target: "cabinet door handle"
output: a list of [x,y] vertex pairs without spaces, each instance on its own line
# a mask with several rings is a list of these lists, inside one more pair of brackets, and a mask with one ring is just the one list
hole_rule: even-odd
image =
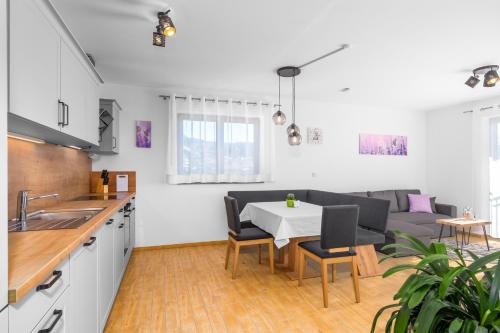
[[124,224],[120,224],[118,228],[120,228],[120,229],[124,227]]
[[114,220],[113,222],[113,219],[110,219],[107,223],[106,221],[106,225],[110,225],[113,224]]
[[65,103],[63,103],[64,105],[65,115],[64,120],[64,124],[62,125],[67,126],[69,125],[69,105]]
[[89,242],[84,243],[83,246],[86,247],[90,246],[95,243],[96,239],[96,237],[90,237]]
[[113,149],[117,147],[116,143],[117,143],[116,137],[113,136],[112,140],[113,138],[113,148],[112,146]]
[[[64,103],[60,100],[58,100],[58,125],[64,125]],[[62,113],[61,110],[61,104],[62,106]]]
[[55,327],[61,318],[63,314],[63,310],[57,310],[57,309],[53,311],[53,315],[57,316],[56,317],[55,319],[50,326],[50,327],[43,329],[39,330],[38,333],[50,333]]
[[119,208],[119,212],[123,212],[124,210],[122,207],[120,210]]
[[45,284],[38,285],[36,288],[36,291],[39,291],[48,289],[52,287],[56,281],[60,279],[62,275],[62,271],[54,271],[53,274],[54,277],[49,283]]

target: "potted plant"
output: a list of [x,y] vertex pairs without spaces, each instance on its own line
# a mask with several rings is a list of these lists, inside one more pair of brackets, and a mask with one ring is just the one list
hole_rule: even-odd
[[295,195],[293,193],[289,193],[288,195],[287,193],[286,203],[287,201],[287,207],[292,208],[295,206]]
[[[442,243],[433,243],[428,246],[413,236],[400,232],[396,232],[398,236],[406,240],[406,244],[394,244],[386,245],[384,249],[405,249],[414,251],[415,256],[419,258],[419,262],[415,264],[402,264],[394,266],[384,273],[384,278],[401,271],[406,270],[414,271],[403,284],[399,290],[394,296],[395,303],[382,307],[376,314],[373,321],[371,332],[375,332],[376,324],[383,312],[390,309],[392,313],[386,323],[385,332],[405,333],[409,332],[424,333],[430,332],[469,333],[483,333],[500,332],[500,264],[500,251],[496,251],[481,258],[468,250],[473,262],[467,263],[459,249],[452,249],[458,259],[452,259],[448,255],[446,246]],[[394,253],[385,257],[381,261],[402,254]]]

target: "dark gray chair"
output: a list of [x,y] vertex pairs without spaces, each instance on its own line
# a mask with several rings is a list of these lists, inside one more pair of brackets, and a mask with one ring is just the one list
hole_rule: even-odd
[[228,228],[229,228],[225,262],[225,269],[227,270],[231,246],[234,247],[235,253],[233,264],[232,277],[234,279],[237,271],[240,247],[257,245],[258,247],[259,265],[261,262],[261,245],[267,244],[269,249],[269,261],[271,272],[274,275],[274,239],[272,235],[257,227],[249,227],[243,228],[239,216],[238,204],[236,199],[225,195],[224,200],[226,209]]
[[332,282],[335,282],[336,264],[339,263],[351,262],[352,276],[356,302],[360,303],[358,275],[355,247],[357,238],[357,229],[359,214],[359,205],[341,205],[339,206],[327,206],[323,207],[320,240],[307,241],[299,244],[299,285],[301,287],[303,278],[305,266],[305,256],[309,257],[320,264],[324,307],[328,308],[328,265],[332,263]]

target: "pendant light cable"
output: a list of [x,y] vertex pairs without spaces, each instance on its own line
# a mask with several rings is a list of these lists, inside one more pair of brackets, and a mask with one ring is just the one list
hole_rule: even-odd
[[281,106],[280,95],[281,92],[280,83],[281,76],[278,75],[279,81],[279,85],[278,83],[279,89],[279,97],[278,106],[278,110],[281,110]]
[[293,76],[292,79],[292,123],[295,124],[295,76]]

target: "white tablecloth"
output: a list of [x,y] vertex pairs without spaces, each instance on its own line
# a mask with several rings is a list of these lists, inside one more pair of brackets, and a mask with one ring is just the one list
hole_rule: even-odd
[[290,238],[299,237],[316,236],[320,235],[321,227],[322,206],[301,202],[300,207],[294,208],[288,208],[285,201],[278,202],[266,202],[248,203],[240,214],[240,221],[251,220],[253,224],[271,234],[275,237],[275,245],[280,248],[288,244]]

